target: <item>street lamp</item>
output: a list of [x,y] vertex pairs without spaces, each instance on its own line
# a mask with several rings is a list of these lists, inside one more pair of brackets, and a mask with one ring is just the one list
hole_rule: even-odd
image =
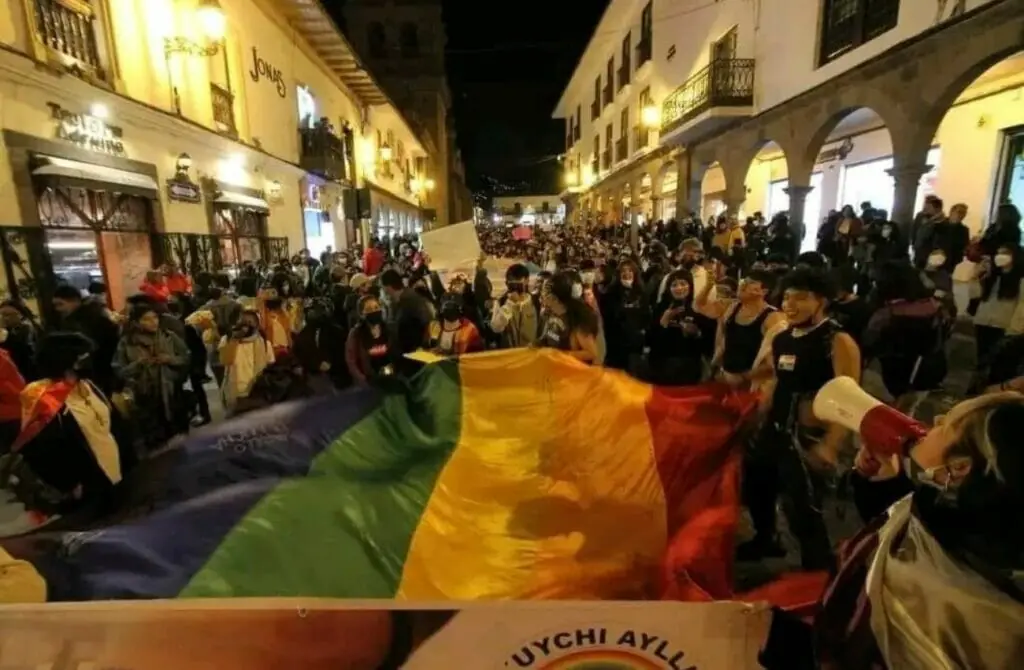
[[424,181],[424,188],[429,192],[434,190],[436,186],[435,180],[429,178]]
[[659,126],[661,122],[661,114],[659,108],[654,105],[648,105],[642,109],[642,121],[643,125],[649,128],[655,128]]
[[212,42],[218,43],[224,38],[226,31],[226,17],[222,8],[218,0],[201,0],[196,11],[196,16],[201,29],[205,37]]

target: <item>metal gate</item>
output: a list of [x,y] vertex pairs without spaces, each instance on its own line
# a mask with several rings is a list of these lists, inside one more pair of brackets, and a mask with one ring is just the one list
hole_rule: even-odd
[[0,260],[2,264],[3,298],[20,301],[44,324],[53,324],[55,316],[52,309],[52,297],[58,282],[45,247],[45,230],[37,227],[0,227]]
[[[154,253],[158,263],[174,262],[183,272],[194,277],[200,273],[215,273],[237,271],[237,263],[232,263],[229,259],[239,259],[249,261],[262,261],[271,264],[288,257],[288,238],[279,237],[263,237],[197,234],[189,233],[167,233],[154,235]],[[225,258],[224,245],[229,245],[230,254],[229,258]]]

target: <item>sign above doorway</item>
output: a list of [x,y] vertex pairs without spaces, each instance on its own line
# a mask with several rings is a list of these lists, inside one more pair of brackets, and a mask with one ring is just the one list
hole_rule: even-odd
[[57,123],[56,134],[59,139],[68,141],[93,151],[119,156],[125,155],[125,148],[123,142],[123,132],[122,128],[108,124],[102,119],[86,114],[72,112],[63,108],[59,104],[50,102],[46,104],[51,109],[52,117]]
[[200,203],[202,199],[201,186],[186,179],[175,178],[167,180],[166,186],[169,200],[193,203]]

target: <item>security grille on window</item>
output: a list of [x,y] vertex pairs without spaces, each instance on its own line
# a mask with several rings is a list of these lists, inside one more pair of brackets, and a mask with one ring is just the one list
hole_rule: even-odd
[[826,63],[896,27],[899,13],[899,0],[824,0],[823,8],[819,65]]

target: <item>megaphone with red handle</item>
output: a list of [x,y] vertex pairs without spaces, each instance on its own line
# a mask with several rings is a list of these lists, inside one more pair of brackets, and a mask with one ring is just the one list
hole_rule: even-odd
[[894,455],[903,457],[909,449],[927,434],[928,429],[924,424],[885,404],[864,391],[853,378],[842,376],[834,379],[823,386],[816,395],[812,407],[815,416],[820,420],[835,423],[859,434],[862,444],[876,459],[887,461]]

